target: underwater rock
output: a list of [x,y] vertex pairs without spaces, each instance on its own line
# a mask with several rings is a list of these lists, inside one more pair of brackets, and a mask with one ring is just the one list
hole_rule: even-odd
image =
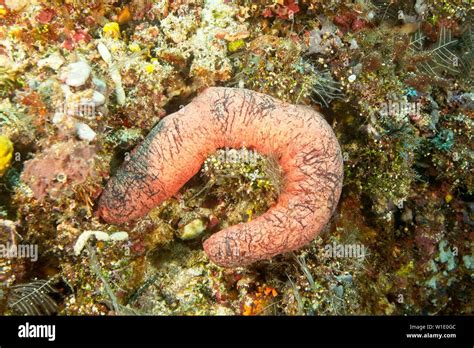
[[[58,315],[384,315],[468,315],[472,313],[474,194],[474,122],[472,4],[467,1],[234,1],[222,0],[90,1],[0,0],[0,132],[14,144],[6,159],[0,154],[0,246],[38,246],[38,263],[26,258],[0,258],[0,314],[22,314],[8,309],[7,300],[16,290],[44,279],[59,291],[52,298],[58,305]],[[344,156],[345,186],[334,221],[307,247],[246,268],[223,269],[210,260],[200,244],[214,233],[232,227],[242,231],[272,207],[288,188],[277,157],[257,153],[253,147],[221,149],[209,155],[197,174],[172,197],[150,211],[147,216],[118,229],[93,217],[97,198],[123,158],[129,159],[130,150],[142,141],[155,124],[210,86],[242,87],[322,112],[337,134]],[[82,60],[93,70],[80,87],[66,85],[67,65]],[[221,120],[231,130],[241,123],[242,115],[253,118],[252,108],[239,109],[232,97],[222,110],[237,110],[236,115]],[[330,257],[325,246],[361,246],[361,257]],[[205,156],[193,146],[182,145],[178,155],[164,151],[167,166],[177,165],[176,157]],[[79,256],[74,256],[74,245],[83,231],[103,231],[106,241],[91,236]],[[182,140],[170,123],[155,135],[167,143]],[[206,223],[207,228],[193,240],[183,241],[178,237],[185,227],[199,233]],[[207,141],[201,122],[185,125],[198,134],[194,142]],[[169,175],[148,166],[157,181],[170,182]],[[297,129],[301,118],[280,127],[283,134]],[[245,130],[266,139],[269,126]],[[251,241],[259,246],[277,242],[263,233],[261,239]],[[302,231],[288,223],[286,219],[274,230]],[[142,185],[142,172],[137,171],[135,181],[124,180],[124,184]],[[86,137],[77,135],[76,123],[85,123]],[[259,156],[243,160],[245,153]],[[305,132],[295,140],[304,141]],[[153,145],[153,152],[163,148]]]
[[130,160],[126,162],[108,184],[99,202],[98,215],[109,223],[121,223],[136,219],[144,215],[155,206],[174,194],[193,176],[197,173],[207,156],[222,147],[240,148],[246,144],[262,154],[279,158],[280,164],[286,175],[286,183],[276,205],[261,216],[245,224],[232,226],[215,234],[204,242],[204,248],[209,257],[217,264],[227,267],[242,266],[302,247],[314,239],[327,223],[338,202],[342,186],[343,166],[339,144],[331,128],[321,115],[309,108],[285,103],[266,95],[243,89],[221,88],[209,88],[185,107],[163,119],[152,131],[141,145],[132,152]]

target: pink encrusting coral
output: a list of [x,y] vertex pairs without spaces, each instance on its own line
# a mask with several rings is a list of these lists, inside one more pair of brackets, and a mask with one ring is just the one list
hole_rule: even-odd
[[95,178],[99,176],[94,170],[96,151],[95,147],[82,142],[70,140],[70,141],[58,143],[47,149],[30,160],[26,161],[22,175],[22,180],[28,184],[37,200],[42,201],[47,197],[55,199],[65,195],[69,188],[82,184],[89,178]]
[[143,216],[152,208],[173,195],[192,177],[198,173],[204,160],[219,148],[237,148],[246,147],[277,158],[285,174],[285,181],[283,190],[276,204],[263,215],[247,223],[235,225],[215,233],[204,242],[204,249],[212,261],[224,267],[242,266],[286,252],[297,249],[312,241],[329,220],[338,202],[342,186],[343,166],[339,144],[331,128],[321,115],[308,107],[287,104],[266,95],[243,89],[214,87],[207,89],[186,106],[175,113],[164,118],[151,132],[142,144],[134,150],[130,158],[109,182],[99,202],[98,214],[106,221],[112,223],[123,223]]

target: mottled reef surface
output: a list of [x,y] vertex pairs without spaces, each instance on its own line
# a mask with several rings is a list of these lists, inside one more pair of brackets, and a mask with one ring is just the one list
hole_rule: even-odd
[[[239,1],[101,0],[0,0],[0,314],[64,315],[212,314],[231,315],[472,314],[474,211],[474,105],[473,74],[474,43],[472,2],[460,0],[372,1],[317,0]],[[227,269],[213,264],[202,250],[202,242],[225,227],[254,220],[274,205],[286,183],[277,159],[245,147],[221,149],[207,158],[198,173],[175,195],[138,220],[120,225],[108,224],[96,216],[97,202],[107,181],[161,119],[188,104],[196,96],[210,86],[246,88],[294,104],[305,105],[323,114],[339,140],[344,158],[344,187],[337,209],[323,232],[307,247],[241,268]]]

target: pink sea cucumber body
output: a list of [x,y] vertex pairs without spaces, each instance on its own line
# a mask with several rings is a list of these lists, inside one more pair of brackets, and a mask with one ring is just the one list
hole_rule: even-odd
[[141,217],[155,206],[173,195],[192,177],[198,173],[204,160],[219,148],[239,148],[243,146],[277,158],[285,174],[285,185],[277,203],[264,214],[250,222],[229,227],[214,234],[204,242],[204,249],[212,261],[224,267],[243,266],[259,260],[299,248],[313,240],[329,220],[338,202],[342,186],[343,165],[339,144],[331,128],[320,114],[307,107],[288,104],[266,95],[248,90],[219,87],[213,87],[206,90],[185,107],[161,120],[140,146],[135,149],[130,158],[109,182],[99,202],[98,214],[106,221],[112,223],[122,223]]

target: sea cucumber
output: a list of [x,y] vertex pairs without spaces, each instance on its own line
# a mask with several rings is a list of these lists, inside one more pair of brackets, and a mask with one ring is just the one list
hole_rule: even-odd
[[242,266],[302,247],[314,239],[327,223],[336,207],[341,193],[343,176],[343,163],[338,142],[330,126],[319,113],[308,107],[284,103],[270,96],[244,89],[213,87],[207,89],[186,106],[161,120],[108,183],[99,201],[98,215],[110,223],[122,223],[136,219],[144,215],[151,209],[173,195],[192,177],[198,173],[205,159],[219,148],[239,148],[243,146],[278,159],[285,176],[285,183],[277,203],[261,216],[247,223],[235,225],[215,233],[203,243],[205,252],[214,263],[226,267]]

